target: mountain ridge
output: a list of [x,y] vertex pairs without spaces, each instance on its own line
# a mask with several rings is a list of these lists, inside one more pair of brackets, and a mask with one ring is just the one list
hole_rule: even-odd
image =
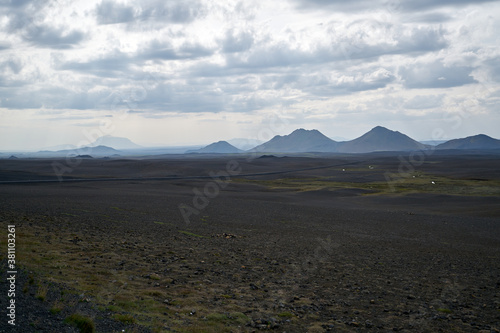
[[189,151],[186,153],[195,153],[216,154],[229,154],[240,153],[244,152],[244,151],[237,148],[226,141],[219,141],[208,145],[200,149],[196,150]]
[[479,135],[470,136],[463,138],[450,140],[444,143],[437,145],[435,149],[496,149],[500,149],[500,141],[484,134],[477,134]]
[[319,131],[315,129],[311,130],[306,130],[301,128],[292,132],[291,134],[283,136],[277,135],[270,140],[254,148],[249,150],[249,152],[281,152],[285,153],[290,152],[331,152],[336,150],[338,143],[335,141],[327,137]]

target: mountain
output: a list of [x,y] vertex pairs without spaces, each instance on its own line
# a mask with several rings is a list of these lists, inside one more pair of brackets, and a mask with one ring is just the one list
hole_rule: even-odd
[[451,140],[436,146],[436,149],[500,149],[500,140],[495,139],[483,134],[471,136],[464,138]]
[[248,150],[259,145],[263,143],[263,141],[258,140],[254,139],[236,138],[235,139],[227,140],[227,142],[239,149],[244,150]]
[[35,157],[61,157],[72,156],[85,155],[89,155],[93,157],[99,157],[106,156],[117,155],[121,154],[121,152],[112,148],[105,146],[98,146],[94,147],[84,147],[76,149],[61,150],[55,151],[40,151],[34,154]]
[[225,141],[220,141],[211,144],[203,148],[196,150],[187,152],[190,153],[195,153],[216,154],[225,154],[242,153],[243,151],[237,148]]
[[362,153],[378,151],[406,151],[427,149],[429,146],[422,144],[399,132],[390,130],[381,126],[377,126],[365,134],[358,138],[350,141],[340,143],[339,145],[338,152],[351,153]]
[[87,146],[88,147],[106,146],[109,147],[120,150],[127,149],[139,149],[143,147],[141,146],[136,144],[127,138],[119,137],[115,137],[108,135],[99,138],[94,142]]
[[312,130],[298,129],[288,135],[282,136],[277,135],[269,141],[258,146],[250,150],[252,152],[280,152],[284,153],[313,152],[335,152],[339,143],[330,139],[317,130]]

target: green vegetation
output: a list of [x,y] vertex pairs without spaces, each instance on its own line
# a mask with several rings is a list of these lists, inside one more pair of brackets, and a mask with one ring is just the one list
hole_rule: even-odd
[[53,314],[57,314],[61,312],[62,310],[62,305],[58,304],[54,305],[50,310],[50,313]]
[[292,313],[288,312],[282,312],[278,314],[279,317],[286,318],[290,318],[295,316]]
[[80,330],[80,333],[94,333],[95,331],[95,326],[93,321],[89,318],[84,316],[77,313],[76,313],[69,316],[65,319],[65,322],[72,325],[76,327]]
[[46,285],[42,284],[41,283],[38,287],[37,291],[35,295],[36,298],[42,301],[45,301],[47,295],[48,289],[48,288]]
[[121,322],[125,324],[132,324],[136,323],[136,319],[131,315],[127,314],[116,314],[114,317],[116,320]]
[[[309,178],[284,178],[272,180],[263,180],[235,179],[234,182],[240,182],[256,184],[268,187],[269,189],[297,191],[298,192],[324,190],[358,189],[371,191],[363,195],[387,195],[417,193],[429,193],[453,195],[482,196],[500,196],[500,181],[496,180],[464,179],[459,179],[420,173],[415,172],[406,174],[392,173],[386,176],[382,173],[381,177],[385,177],[386,181],[370,182],[347,182],[340,178],[325,177]],[[365,170],[362,174],[366,174]]]
[[453,312],[449,309],[445,308],[438,308],[437,311],[443,313],[450,314]]
[[207,237],[200,235],[192,233],[188,231],[179,230],[180,233],[190,236],[201,238],[207,238]]

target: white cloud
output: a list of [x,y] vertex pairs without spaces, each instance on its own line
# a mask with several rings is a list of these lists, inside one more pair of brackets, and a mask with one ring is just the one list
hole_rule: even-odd
[[[313,0],[214,2],[202,0],[176,1],[147,0],[41,1],[10,1],[0,4],[0,83],[0,109],[38,115],[56,125],[59,116],[48,116],[47,110],[66,110],[66,122],[72,113],[89,120],[76,122],[77,127],[95,123],[92,119],[120,109],[132,116],[118,124],[129,129],[140,118],[148,125],[151,119],[177,121],[184,115],[191,115],[181,122],[199,128],[198,119],[207,119],[207,114],[213,114],[214,122],[227,122],[237,137],[249,135],[246,125],[251,118],[283,107],[289,110],[290,126],[328,128],[328,120],[342,121],[339,131],[363,119],[369,129],[377,125],[404,125],[408,119],[431,117],[438,123],[441,114],[472,98],[477,87],[487,82],[492,91],[500,90],[500,47],[497,42],[500,25],[494,18],[500,13],[500,5],[496,1],[448,0],[415,2],[410,0],[342,1]],[[500,99],[493,93],[483,95],[474,107],[475,113],[494,116]],[[4,122],[13,128],[30,128],[15,122],[25,118],[16,117]],[[181,131],[175,141],[197,141]],[[485,125],[492,136],[500,137],[500,132],[492,133],[491,126]],[[349,132],[329,135],[348,137]],[[174,140],[172,136],[165,136],[164,141]],[[478,133],[483,131],[476,121]],[[212,139],[219,139],[215,131]]]

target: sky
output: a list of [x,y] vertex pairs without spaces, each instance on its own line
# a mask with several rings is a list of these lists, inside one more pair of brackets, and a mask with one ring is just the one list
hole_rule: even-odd
[[62,144],[86,145],[102,135],[126,137],[139,144],[173,146],[203,144],[235,138],[248,138],[266,141],[277,135],[285,135],[298,128],[315,129],[336,140],[354,139],[378,125],[402,132],[417,140],[445,140],[483,133],[500,139],[500,1],[476,0],[277,0],[273,1],[157,0],[130,1],[0,0],[0,150],[35,150]]

